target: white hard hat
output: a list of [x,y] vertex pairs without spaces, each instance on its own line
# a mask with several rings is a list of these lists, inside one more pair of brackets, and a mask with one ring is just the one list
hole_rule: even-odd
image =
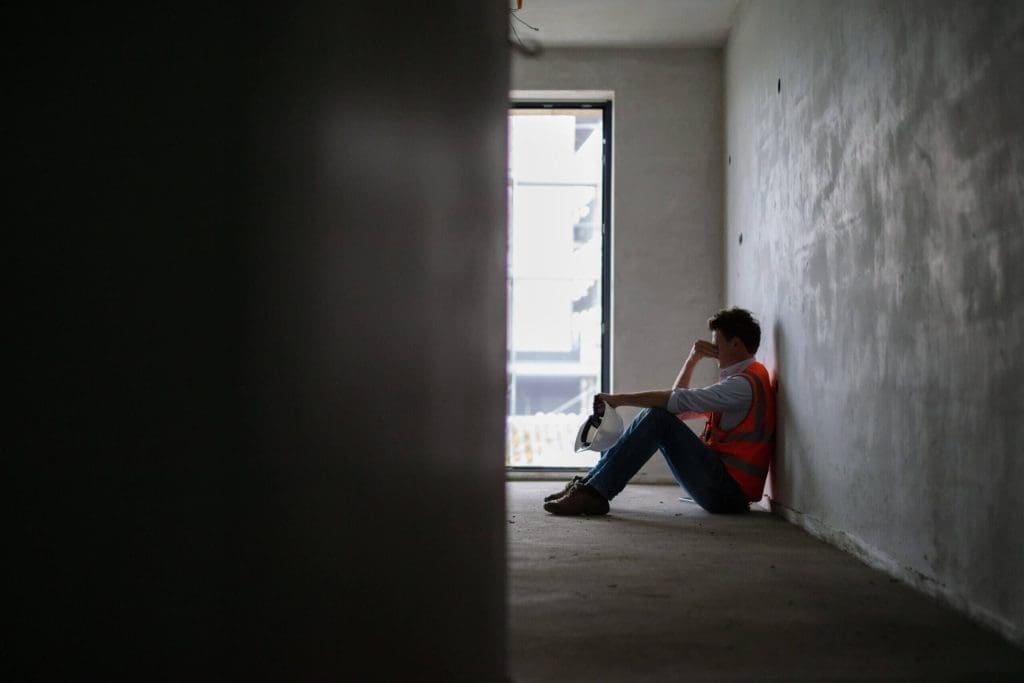
[[[574,450],[578,453],[588,450],[603,451],[614,445],[623,432],[623,420],[616,410],[604,402],[604,409],[603,418],[595,415],[589,416],[583,423],[578,431]],[[593,426],[596,421],[597,427]]]

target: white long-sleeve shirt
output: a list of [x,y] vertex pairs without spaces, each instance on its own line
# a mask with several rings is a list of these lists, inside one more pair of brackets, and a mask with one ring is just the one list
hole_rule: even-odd
[[694,389],[674,389],[668,399],[667,411],[678,414],[683,419],[695,418],[706,412],[722,412],[720,427],[724,430],[729,430],[740,424],[749,410],[753,397],[751,383],[739,374],[756,360],[752,357],[719,370],[719,383],[704,388]]

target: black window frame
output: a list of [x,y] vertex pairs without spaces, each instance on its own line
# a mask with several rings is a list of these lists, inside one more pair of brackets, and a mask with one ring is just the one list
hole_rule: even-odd
[[[600,392],[607,393],[610,387],[611,363],[611,329],[612,231],[611,209],[612,203],[612,100],[512,100],[509,104],[509,110],[520,109],[600,109],[602,113],[602,186],[601,227],[602,231],[601,316],[601,373]],[[574,471],[581,468],[550,467],[508,466],[509,470],[520,472],[533,470],[554,472],[561,471]]]

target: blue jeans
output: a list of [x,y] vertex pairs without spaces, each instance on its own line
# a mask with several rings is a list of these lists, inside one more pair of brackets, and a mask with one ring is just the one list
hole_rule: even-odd
[[727,472],[718,455],[673,414],[661,408],[648,408],[639,413],[615,444],[602,454],[601,458],[585,477],[586,482],[609,500],[615,497],[658,449],[662,451],[676,480],[702,508],[713,513],[726,513],[747,511],[749,503],[746,496],[735,481]]

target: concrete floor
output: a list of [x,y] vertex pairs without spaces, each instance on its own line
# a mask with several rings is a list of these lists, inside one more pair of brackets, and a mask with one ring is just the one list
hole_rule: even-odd
[[930,597],[925,596],[761,509],[742,516],[711,516],[695,505],[678,500],[685,492],[675,486],[631,485],[613,501],[609,516],[590,518],[559,518],[542,511],[542,496],[561,488],[559,481],[511,481],[507,484],[510,614],[508,655],[510,678],[517,683],[532,681],[919,680],[1024,681],[1024,651]]

